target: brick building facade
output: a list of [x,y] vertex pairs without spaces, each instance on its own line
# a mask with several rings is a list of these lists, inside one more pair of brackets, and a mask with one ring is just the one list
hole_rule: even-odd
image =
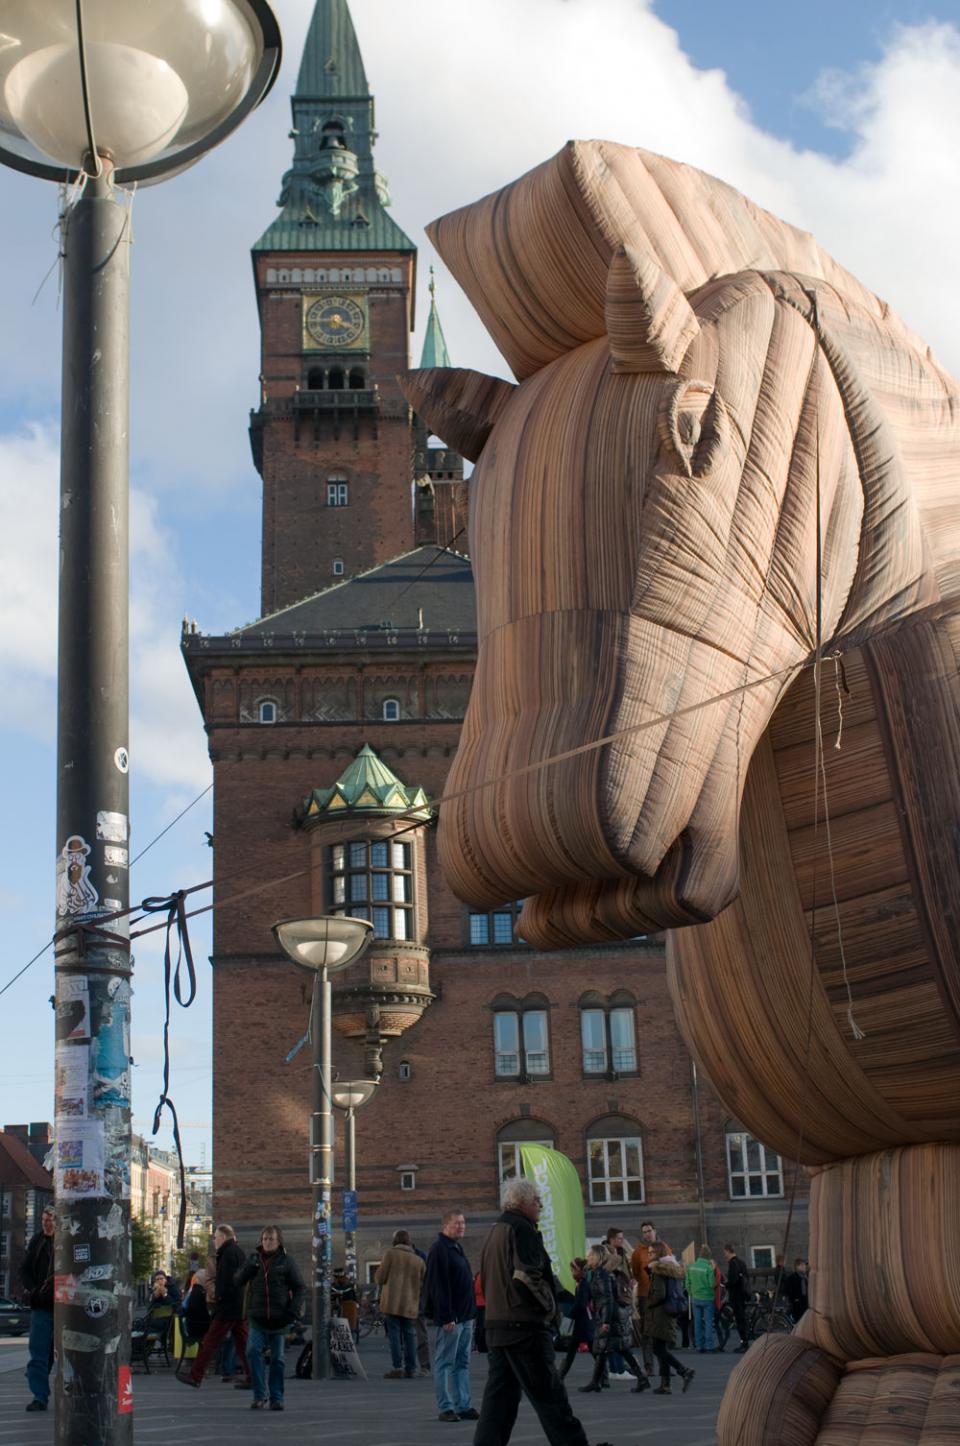
[[39,1230],[43,1209],[54,1204],[54,1181],[44,1162],[52,1147],[52,1129],[48,1122],[7,1125],[0,1129],[0,1296],[19,1298],[22,1288],[20,1272],[29,1239]]
[[[652,1215],[671,1242],[731,1239],[758,1266],[780,1247],[791,1173],[731,1120],[691,1061],[674,1024],[659,937],[564,953],[533,951],[514,936],[515,903],[486,914],[469,911],[452,896],[437,868],[431,800],[441,797],[463,719],[477,647],[472,577],[463,539],[445,546],[463,524],[463,461],[425,434],[400,397],[393,375],[407,365],[413,313],[415,249],[388,215],[385,186],[372,161],[372,104],[345,0],[317,0],[294,98],[295,159],[282,187],[282,213],[253,250],[263,338],[260,405],[251,418],[251,440],[264,491],[262,618],[226,637],[185,630],[181,645],[206,726],[214,773],[214,1211],[248,1236],[266,1220],[278,1220],[298,1254],[308,1252],[310,1201],[306,1170],[311,1068],[305,1048],[289,1057],[308,1026],[310,980],[279,954],[269,928],[273,920],[341,911],[370,918],[377,936],[369,954],[334,982],[335,1066],[343,1078],[380,1075],[379,1089],[357,1118],[361,1272],[375,1262],[400,1222],[426,1243],[445,1204],[461,1204],[473,1228],[495,1216],[500,1179],[515,1168],[518,1141],[549,1141],[570,1156],[582,1176],[590,1235],[616,1221],[635,1237],[641,1218]],[[448,364],[433,295],[425,361]],[[806,1243],[801,1222],[790,1249]]]

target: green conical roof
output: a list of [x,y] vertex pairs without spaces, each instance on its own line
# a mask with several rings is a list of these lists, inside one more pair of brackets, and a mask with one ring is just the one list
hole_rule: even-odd
[[329,788],[314,789],[303,800],[300,817],[305,821],[316,820],[322,815],[329,817],[346,812],[384,816],[412,811],[412,818],[430,818],[428,801],[423,788],[409,788],[388,768],[370,746],[365,744],[334,785]]
[[357,98],[369,96],[369,90],[359,46],[346,0],[318,0],[313,14],[305,44],[296,89],[296,97],[344,97]]
[[445,340],[436,305],[436,287],[432,268],[431,266],[429,287],[431,299],[430,309],[420,363],[421,368],[449,367],[452,365]]
[[415,252],[415,246],[385,209],[391,203],[385,178],[377,171],[372,152],[376,136],[374,106],[346,0],[317,0],[306,40],[295,94],[292,98],[294,154],[292,166],[283,177],[279,202],[281,212],[254,245],[254,252]]

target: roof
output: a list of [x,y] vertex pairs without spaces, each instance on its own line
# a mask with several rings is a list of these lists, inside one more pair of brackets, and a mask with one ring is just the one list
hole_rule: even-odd
[[359,46],[346,0],[317,0],[306,38],[295,94],[304,97],[365,97],[370,94]]
[[16,1136],[4,1130],[0,1130],[0,1184],[8,1188],[26,1187],[52,1191],[54,1187],[53,1176],[39,1164],[25,1144]]
[[416,810],[421,817],[429,818],[428,800],[422,788],[407,787],[383,762],[368,744],[364,744],[355,758],[332,787],[315,789],[302,800],[302,818],[316,818],[322,813],[347,812],[380,815]]
[[431,297],[430,307],[420,364],[421,368],[451,367],[451,361],[445,340],[436,305],[436,287],[431,266],[430,284],[429,288]]
[[378,204],[365,206],[361,198],[344,202],[340,216],[333,218],[318,206],[316,215],[308,204],[300,209],[287,207],[265,231],[253,247],[254,252],[416,252],[416,247],[390,215]]
[[237,629],[232,637],[281,632],[314,634],[340,630],[365,629],[417,629],[474,634],[476,627],[476,609],[473,576],[469,559],[460,553],[431,544],[421,547]]

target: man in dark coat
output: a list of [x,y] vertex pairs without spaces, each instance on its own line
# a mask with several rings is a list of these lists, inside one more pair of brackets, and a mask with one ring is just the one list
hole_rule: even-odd
[[750,1292],[750,1277],[745,1263],[737,1256],[735,1247],[730,1243],[723,1247],[727,1265],[726,1284],[728,1301],[733,1311],[735,1321],[740,1338],[740,1343],[736,1350],[742,1352],[747,1350],[749,1346],[747,1335],[745,1312]]
[[451,1209],[443,1216],[441,1231],[428,1253],[426,1271],[426,1294],[436,1326],[434,1369],[439,1419],[444,1421],[475,1420],[478,1414],[471,1403],[469,1366],[475,1308],[473,1273],[461,1244],[465,1231],[465,1217],[460,1209]]
[[481,1284],[486,1303],[485,1323],[489,1358],[489,1370],[473,1446],[507,1446],[515,1421],[522,1393],[526,1395],[537,1414],[551,1446],[587,1446],[587,1438],[580,1422],[574,1415],[556,1365],[553,1330],[557,1314],[556,1295],[551,1265],[536,1224],[542,1204],[533,1181],[519,1176],[507,1182],[501,1195],[503,1213],[489,1234],[483,1248],[480,1269]]
[[794,1263],[794,1271],[783,1276],[783,1293],[787,1300],[792,1318],[796,1322],[800,1320],[808,1308],[808,1285],[807,1262],[802,1258],[797,1258]]
[[[250,1330],[248,1355],[253,1383],[254,1398],[251,1409],[261,1409],[267,1404],[268,1390],[270,1410],[284,1410],[284,1355],[286,1330],[299,1318],[306,1292],[305,1284],[295,1261],[285,1253],[282,1234],[277,1226],[262,1229],[258,1248],[236,1276],[236,1286],[250,1285],[249,1310]],[[266,1351],[270,1354],[269,1382],[265,1378],[264,1361]]]
[[229,1335],[232,1339],[238,1361],[245,1377],[244,1388],[250,1388],[250,1373],[246,1355],[248,1329],[244,1314],[244,1288],[236,1284],[236,1277],[244,1265],[244,1257],[232,1226],[222,1224],[217,1228],[214,1238],[216,1250],[215,1292],[211,1323],[204,1337],[201,1347],[189,1373],[178,1377],[182,1383],[197,1388],[201,1386],[205,1370],[222,1343]]
[[21,1270],[21,1277],[31,1310],[28,1361],[25,1374],[33,1398],[25,1409],[29,1412],[46,1411],[50,1395],[49,1374],[52,1365],[55,1213],[51,1207],[42,1212],[41,1229],[29,1241]]

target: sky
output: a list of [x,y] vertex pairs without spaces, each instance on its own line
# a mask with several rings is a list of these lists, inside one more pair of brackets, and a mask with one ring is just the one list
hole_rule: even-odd
[[[511,375],[423,235],[428,220],[507,183],[575,138],[606,138],[655,150],[711,171],[790,221],[813,231],[822,245],[893,306],[957,376],[960,371],[960,0],[810,0],[800,9],[770,0],[352,0],[351,7],[377,109],[379,166],[389,179],[395,217],[420,248],[414,359],[422,341],[429,264],[436,265],[442,322],[454,364]],[[258,331],[249,249],[273,217],[281,177],[291,160],[289,104],[313,0],[274,0],[286,47],[282,72],[268,100],[226,143],[181,177],[138,192],[133,203],[131,330],[132,646],[131,857],[144,848],[211,783],[203,729],[178,651],[182,616],[217,634],[259,614],[259,482],[246,440],[249,408],[257,403]],[[12,843],[0,876],[5,925],[0,987],[49,939],[53,918],[55,790],[56,564],[60,318],[56,249],[56,187],[0,168],[0,667],[6,702],[0,713],[0,785]],[[52,967],[49,952],[0,997],[0,1123],[52,1119]],[[206,914],[191,926],[200,995],[189,1012],[174,1010],[171,1094],[180,1112],[189,1164],[210,1160],[210,924]],[[133,1029],[135,1128],[147,1133],[160,1085],[163,953],[157,934],[137,947]],[[208,793],[131,870],[131,898],[165,894],[210,878]]]

